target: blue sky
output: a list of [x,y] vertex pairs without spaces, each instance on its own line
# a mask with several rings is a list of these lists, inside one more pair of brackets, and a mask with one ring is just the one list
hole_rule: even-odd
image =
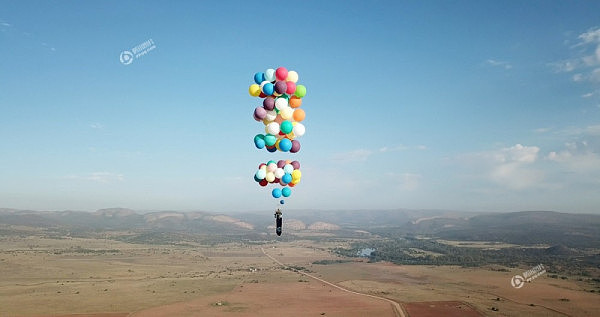
[[[287,209],[434,208],[479,211],[552,210],[571,212],[600,212],[600,22],[598,1],[430,1],[318,1],[282,2],[272,9],[255,2],[141,1],[0,1],[0,207],[90,210],[117,206],[143,210],[204,210],[221,212],[271,210],[276,204],[268,190],[257,185],[252,177],[259,163],[272,159],[300,160],[303,179],[286,201]],[[308,92],[302,106],[307,114],[301,152],[293,155],[255,150],[252,139],[263,127],[252,119],[252,111],[261,102],[246,93],[255,72],[281,66],[297,71]],[[152,38],[156,48],[127,65],[120,63],[119,54]]]

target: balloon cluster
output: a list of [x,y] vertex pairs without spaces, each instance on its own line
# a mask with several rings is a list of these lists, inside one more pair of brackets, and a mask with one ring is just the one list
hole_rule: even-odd
[[305,116],[304,110],[300,108],[302,100],[306,93],[306,88],[302,85],[297,85],[298,75],[295,71],[288,71],[285,67],[280,67],[276,69],[268,69],[264,72],[259,72],[254,75],[254,84],[250,85],[249,92],[251,96],[263,98],[262,106],[256,107],[253,116],[256,121],[262,122],[265,126],[265,134],[259,134],[254,137],[254,144],[259,149],[265,148],[270,152],[274,152],[278,150],[284,152],[297,153],[300,149],[300,143],[295,138],[304,135],[305,131],[304,125],[300,122],[304,120]]
[[266,186],[269,184],[280,184],[284,188],[275,188],[271,191],[274,198],[287,197],[291,196],[291,191],[290,187],[293,187],[300,182],[301,178],[300,164],[298,161],[280,160],[276,162],[272,160],[265,163],[261,163],[258,168],[254,176],[254,180],[262,186]]

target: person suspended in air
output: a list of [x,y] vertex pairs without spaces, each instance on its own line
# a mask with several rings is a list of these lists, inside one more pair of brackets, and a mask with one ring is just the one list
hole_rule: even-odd
[[278,208],[275,213],[276,225],[276,233],[279,237],[281,235],[282,231],[282,213],[279,208]]

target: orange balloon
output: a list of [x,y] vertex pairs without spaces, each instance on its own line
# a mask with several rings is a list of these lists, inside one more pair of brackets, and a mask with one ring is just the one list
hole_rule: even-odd
[[304,120],[305,116],[305,111],[302,109],[298,108],[294,110],[293,117],[295,121],[300,122]]
[[291,108],[296,108],[300,107],[302,103],[302,99],[295,96],[292,96],[289,100],[289,104]]

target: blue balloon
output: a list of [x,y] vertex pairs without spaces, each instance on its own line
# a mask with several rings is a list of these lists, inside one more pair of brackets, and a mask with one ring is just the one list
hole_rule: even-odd
[[274,188],[272,191],[272,196],[275,198],[280,198],[282,195],[282,190],[278,188]]
[[288,138],[284,138],[280,140],[279,145],[280,150],[284,152],[288,152],[292,148],[292,144],[291,140],[287,139]]
[[282,204],[284,204],[284,200],[280,200],[280,204],[284,205]]
[[288,187],[284,187],[281,191],[283,196],[285,197],[289,197],[291,194],[291,189]]
[[291,174],[287,173],[282,176],[281,181],[286,184],[290,183],[292,181],[292,177]]
[[262,90],[265,95],[269,96],[273,94],[274,90],[274,85],[271,83],[266,83],[263,87],[263,89]]
[[255,83],[259,85],[264,81],[265,81],[264,74],[263,72],[257,72],[256,74],[255,72],[254,79]]
[[275,147],[271,147],[273,148],[267,148],[268,151],[272,153],[277,151],[277,148]]
[[256,138],[255,137],[254,141],[256,148],[261,149],[265,147],[265,141],[264,139]]

